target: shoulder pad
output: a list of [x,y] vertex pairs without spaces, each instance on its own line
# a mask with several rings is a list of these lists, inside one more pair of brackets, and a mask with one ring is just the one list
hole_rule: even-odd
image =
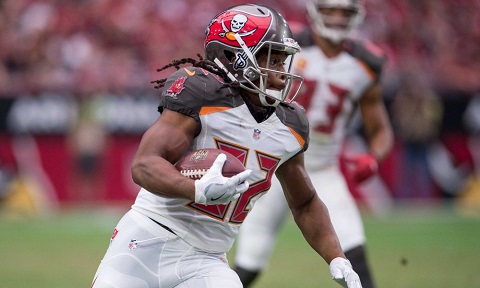
[[[162,113],[165,108],[192,117],[200,124],[200,112],[202,107],[215,105],[231,107],[233,104],[232,97],[226,97],[231,93],[229,89],[221,89],[224,83],[220,77],[201,68],[197,67],[187,67],[179,69],[168,77],[162,90],[158,111]],[[199,125],[196,134],[200,133],[201,125]]]
[[302,142],[303,151],[307,150],[309,143],[309,123],[305,109],[295,101],[289,104],[283,103],[277,106],[276,113],[281,122],[295,132],[300,144]]
[[345,51],[364,63],[374,74],[376,79],[380,77],[384,66],[387,60],[383,50],[371,42],[369,41],[363,41],[355,39],[348,39],[344,44]]

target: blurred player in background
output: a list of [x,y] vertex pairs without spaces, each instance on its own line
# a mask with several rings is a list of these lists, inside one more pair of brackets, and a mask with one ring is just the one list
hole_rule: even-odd
[[[361,217],[354,198],[348,189],[346,180],[340,170],[338,161],[345,161],[349,169],[346,176],[357,185],[377,172],[378,162],[384,158],[391,149],[393,138],[391,127],[381,94],[381,88],[379,82],[385,60],[378,48],[359,40],[353,40],[350,33],[363,21],[364,13],[363,7],[357,0],[317,0],[308,2],[307,11],[312,25],[295,37],[303,51],[295,58],[294,69],[296,73],[304,77],[304,86],[296,100],[305,107],[311,127],[310,138],[310,148],[305,154],[305,165],[317,192],[326,205],[345,254],[360,277],[363,287],[375,287],[367,260],[365,248],[365,236]],[[257,204],[254,210],[250,213],[240,231],[235,258],[235,268],[245,287],[249,287],[258,274],[265,268],[273,250],[277,235],[288,214],[288,205],[285,200],[278,181],[272,181],[272,189]],[[348,124],[357,106],[359,106],[369,146],[369,154],[340,156]]]
[[[332,277],[345,287],[361,288],[360,280],[342,251],[325,206],[318,196],[306,174],[303,152],[308,148],[308,120],[303,109],[286,98],[293,82],[303,79],[290,73],[292,58],[300,49],[283,17],[273,9],[253,4],[232,7],[220,13],[211,21],[206,30],[205,59],[196,60],[190,58],[178,60],[162,68],[174,67],[179,70],[165,79],[154,81],[158,88],[163,88],[159,109],[161,116],[144,134],[132,164],[132,175],[135,182],[142,187],[131,210],[125,214],[114,230],[108,250],[97,271],[92,288],[118,287],[163,287],[196,287],[241,288],[242,284],[238,276],[228,264],[225,253],[231,248],[240,226],[258,198],[270,188],[272,176],[275,172],[282,184],[292,212],[307,241],[330,266]],[[221,154],[202,178],[195,180],[182,176],[173,165],[187,152],[204,148],[224,148],[242,160],[247,170],[230,178],[224,177],[221,173],[225,157]],[[181,69],[180,64],[193,64]]]

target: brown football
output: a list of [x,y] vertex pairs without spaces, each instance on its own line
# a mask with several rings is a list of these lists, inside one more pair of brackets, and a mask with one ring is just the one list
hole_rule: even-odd
[[245,170],[245,168],[243,164],[240,160],[230,153],[219,149],[207,148],[190,152],[183,156],[175,165],[176,169],[183,175],[192,179],[196,180],[202,178],[208,170],[211,167],[218,155],[222,153],[226,155],[227,157],[222,170],[222,175],[226,177],[231,177]]

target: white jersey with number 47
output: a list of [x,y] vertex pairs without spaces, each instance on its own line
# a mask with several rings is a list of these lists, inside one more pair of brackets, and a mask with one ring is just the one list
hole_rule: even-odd
[[304,49],[296,56],[294,65],[295,73],[303,76],[305,80],[302,89],[296,99],[306,110],[311,127],[310,138],[310,148],[306,153],[307,165],[313,168],[321,168],[336,162],[342,146],[346,131],[346,127],[354,111],[356,104],[368,88],[378,80],[385,60],[381,54],[377,52],[378,48],[369,43],[351,40],[346,41],[343,51],[335,57],[329,58],[313,44],[309,30],[299,36],[300,43],[304,42]]

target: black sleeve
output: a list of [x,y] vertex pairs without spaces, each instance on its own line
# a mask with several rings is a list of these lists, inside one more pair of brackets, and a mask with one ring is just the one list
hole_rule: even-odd
[[302,151],[306,151],[308,149],[309,141],[309,122],[305,110],[301,105],[294,101],[293,103],[287,104],[281,104],[277,107],[276,111],[277,115],[282,122],[292,130],[294,131],[297,137],[301,139],[303,143],[302,147]]
[[204,101],[205,95],[203,87],[205,86],[205,78],[201,77],[200,73],[192,74],[197,69],[191,68],[182,68],[172,74],[168,77],[162,92],[160,102],[158,109],[161,113],[165,108],[194,118],[198,122],[200,122],[199,115],[200,110]]

